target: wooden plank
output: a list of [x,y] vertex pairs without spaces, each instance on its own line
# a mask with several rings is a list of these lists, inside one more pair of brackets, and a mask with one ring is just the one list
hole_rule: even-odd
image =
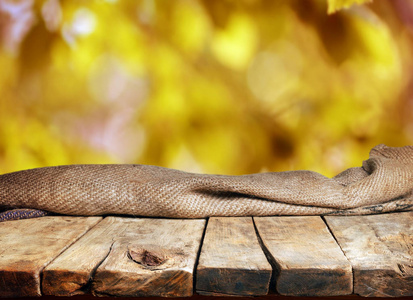
[[266,295],[268,292],[272,269],[265,256],[259,244],[251,217],[214,217],[209,219],[199,260],[197,272],[196,292],[202,295],[215,295],[252,296]]
[[[175,297],[191,296],[193,292],[193,272],[206,221],[202,219],[194,220],[188,219],[184,220],[174,219],[133,219],[121,220],[117,218],[116,222],[121,221],[123,229],[114,232],[111,237],[114,241],[107,257],[96,271],[92,285],[92,294],[100,296],[127,296],[131,297],[150,296]],[[91,254],[85,252],[86,256]]]
[[351,266],[321,218],[316,216],[301,216],[299,217],[258,217],[254,218],[258,233],[274,267],[276,289],[281,295],[298,296],[326,296],[347,295],[352,293],[352,271]]
[[[183,255],[189,252],[190,259],[183,268],[192,268],[189,273],[183,271],[182,276],[188,276],[182,279],[182,285],[187,289],[189,285],[192,293],[193,282],[192,277],[192,271],[195,258],[205,224],[205,220],[171,220],[137,219],[113,217],[107,217],[51,263],[43,272],[43,294],[50,295],[68,296],[89,293],[93,277],[103,281],[94,285],[97,293],[111,293],[115,287],[106,286],[112,278],[103,278],[105,273],[101,268],[95,276],[95,271],[110,253],[112,259],[118,259],[117,254],[122,255],[123,248],[132,242],[133,247],[149,249],[156,252],[157,250],[171,252],[167,255],[172,256],[167,264],[163,264],[161,268],[143,268],[127,259],[119,265],[125,263],[138,273],[133,276],[139,276],[156,281],[156,276],[164,276],[169,272],[171,276],[176,276],[179,261]],[[170,289],[167,293],[179,293],[173,286],[163,287],[164,291],[158,291],[159,287],[154,286],[152,291],[148,285],[146,293],[156,295]],[[136,289],[141,294],[139,283],[129,284],[124,281],[124,285],[129,285],[128,289]],[[115,291],[115,295],[127,295],[134,293],[125,291]],[[176,248],[183,244],[181,252]],[[164,235],[170,235],[169,240],[165,239]],[[186,240],[181,240],[180,235],[184,235]],[[115,276],[123,276],[121,271]],[[171,265],[172,260],[175,264]],[[175,251],[180,253],[171,253]]]
[[368,297],[390,297],[413,296],[413,212],[404,212],[402,213],[397,213],[363,216],[349,216],[347,217],[329,216],[325,218],[331,230],[353,267],[354,277],[354,293]]
[[91,283],[95,270],[108,255],[112,245],[116,236],[122,236],[127,229],[130,222],[125,218],[107,217],[89,231],[45,268],[43,272],[42,291],[46,295],[70,296],[80,294],[85,294],[89,292]]
[[9,221],[0,223],[0,297],[10,297],[41,296],[40,279],[40,274],[45,266],[49,264],[52,260],[68,247],[94,225],[102,219],[99,217],[41,217],[43,218]]

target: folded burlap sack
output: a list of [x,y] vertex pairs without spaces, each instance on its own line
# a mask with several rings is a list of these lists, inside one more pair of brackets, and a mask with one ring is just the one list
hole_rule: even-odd
[[143,216],[181,218],[200,218],[212,216],[259,216],[282,215],[320,215],[333,214],[337,215],[366,214],[413,210],[413,146],[395,148],[379,145],[371,150],[369,159],[363,162],[363,166],[349,169],[332,178],[310,171],[292,171],[234,176],[195,174],[176,170],[144,165],[71,165],[33,169],[0,175],[0,205],[3,209],[20,208],[32,208],[61,214],[76,215],[96,215],[117,214]]

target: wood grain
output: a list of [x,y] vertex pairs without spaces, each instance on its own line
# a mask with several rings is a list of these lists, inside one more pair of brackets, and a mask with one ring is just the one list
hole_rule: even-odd
[[413,296],[413,212],[398,213],[362,216],[336,217],[330,216],[325,218],[331,230],[353,267],[354,275],[354,293],[362,296],[371,297],[390,297]]
[[111,217],[107,217],[89,231],[45,268],[43,272],[43,279],[42,284],[43,294],[48,295],[69,296],[88,293],[95,270],[107,256],[109,253],[115,237],[118,235],[122,236],[124,231],[127,229],[129,223],[127,219]]
[[191,296],[193,292],[193,272],[205,225],[206,220],[154,219],[147,218],[143,219],[131,219],[119,220],[122,224],[121,229],[110,236],[113,242],[108,256],[97,269],[93,279],[92,288],[92,294],[100,296],[121,296],[138,297],[151,296],[176,297]]
[[33,219],[10,221],[0,223],[0,297],[10,297],[41,296],[40,278],[42,270],[56,257],[99,221],[101,217],[43,217]]
[[283,295],[298,296],[324,296],[347,295],[352,293],[352,271],[351,266],[321,218],[316,216],[303,216],[301,217],[255,217],[254,221],[263,244],[267,251],[275,270],[274,274],[277,292]]
[[197,293],[204,295],[222,295],[251,296],[266,295],[268,292],[272,269],[265,256],[260,246],[257,238],[251,217],[214,217],[209,220],[200,256],[197,271],[197,278],[196,287]]

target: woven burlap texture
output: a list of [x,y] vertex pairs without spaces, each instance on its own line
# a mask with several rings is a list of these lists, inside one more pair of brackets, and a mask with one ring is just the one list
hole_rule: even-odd
[[292,171],[233,176],[197,174],[147,165],[71,165],[33,169],[0,175],[0,208],[32,208],[69,215],[96,215],[117,214],[141,216],[183,218],[199,218],[213,216],[259,216],[282,215],[317,215],[334,214],[339,215],[366,214],[413,210],[413,146],[395,148],[379,145],[371,150],[369,159],[363,162],[363,166],[346,170],[333,178],[328,178],[313,171]]

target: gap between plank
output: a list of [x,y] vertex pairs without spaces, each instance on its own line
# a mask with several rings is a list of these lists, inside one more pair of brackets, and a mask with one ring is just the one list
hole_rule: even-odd
[[205,220],[204,230],[203,231],[200,243],[197,254],[193,271],[193,295],[196,295],[197,272],[198,265],[201,252],[204,241],[204,239],[209,220],[209,218],[208,216]]
[[93,280],[97,270],[100,266],[106,259],[110,254],[112,251],[115,240],[114,242],[112,238],[112,242],[107,253],[102,260],[98,263],[96,265],[92,270],[88,279],[88,281],[84,286],[79,289],[81,291],[86,293],[84,294],[91,294],[91,287],[93,283]]
[[[354,278],[354,271],[352,263],[350,261],[346,255],[336,237],[328,224],[328,223],[325,218],[325,216],[320,216],[320,217],[326,225],[327,229],[331,235],[334,239],[337,245],[338,245],[344,256],[347,260],[349,263],[351,267],[352,275],[352,294],[354,294],[354,289],[355,285]],[[346,217],[344,216],[338,216],[341,217]]]
[[260,246],[266,257],[268,262],[271,266],[272,268],[272,272],[270,281],[269,286],[269,293],[274,293],[278,294],[277,290],[276,289],[276,283],[279,276],[280,270],[281,268],[266,246],[265,245],[261,237],[257,227],[255,221],[254,217],[252,217],[252,221],[257,238]]

